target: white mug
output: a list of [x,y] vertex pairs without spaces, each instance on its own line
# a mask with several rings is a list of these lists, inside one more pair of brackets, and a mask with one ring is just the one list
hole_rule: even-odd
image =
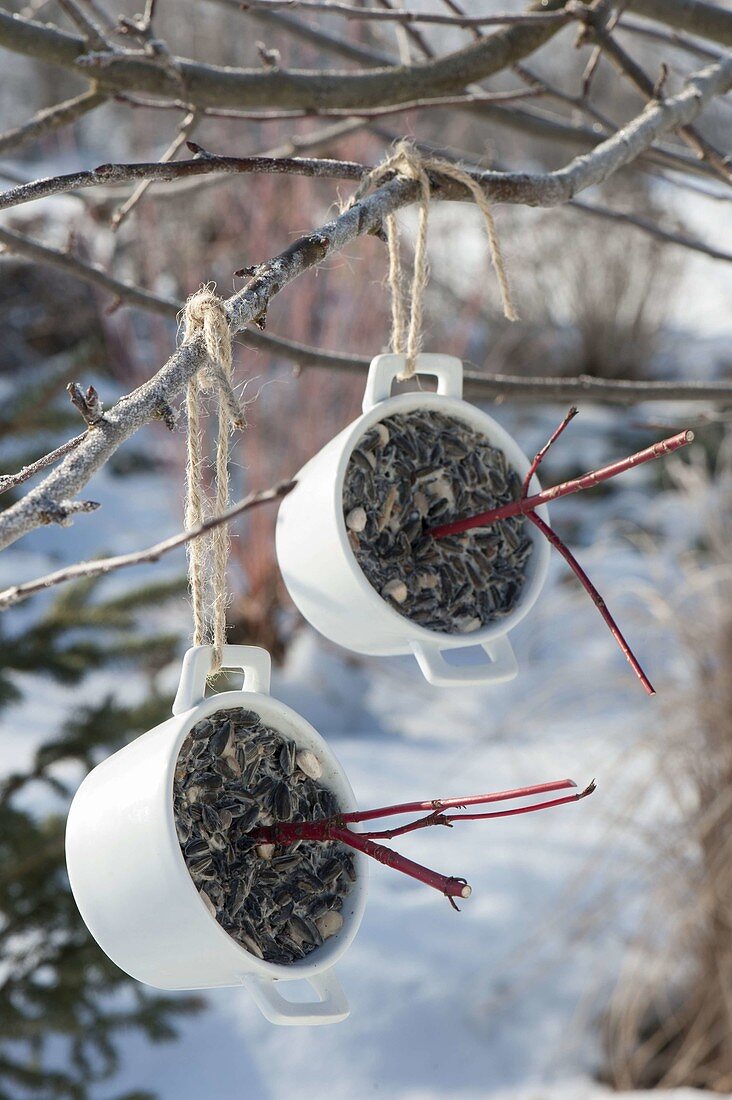
[[[550,545],[532,524],[526,534],[534,541],[526,577],[516,604],[507,616],[471,633],[447,634],[426,629],[398,612],[371,585],[358,564],[348,540],[342,502],[345,473],[354,448],[372,426],[387,417],[419,409],[436,411],[464,421],[504,452],[507,460],[523,480],[531,465],[512,437],[496,421],[462,398],[463,368],[460,359],[440,354],[420,354],[417,359],[417,373],[437,376],[437,392],[411,393],[390,397],[392,383],[405,367],[405,356],[388,354],[375,357],[370,365],[361,415],[311,459],[296,476],[296,487],[281,501],[276,530],[276,547],[279,565],[290,596],[307,621],[331,641],[359,653],[371,655],[397,655],[413,652],[427,681],[438,686],[474,685],[503,682],[514,678],[519,668],[507,633],[523,619],[537,599],[548,572]],[[445,650],[482,646],[487,660],[455,667],[444,659]],[[535,513],[548,522],[547,508],[540,505]],[[541,491],[535,476],[529,485],[531,494]]]
[[[188,872],[176,833],[173,809],[173,777],[179,750],[189,730],[199,721],[218,710],[242,707],[255,710],[265,722],[301,747],[314,751],[323,768],[322,782],[333,791],[345,813],[357,809],[354,794],[337,759],[322,738],[301,716],[269,695],[271,660],[266,650],[247,646],[225,646],[223,667],[244,670],[244,689],[204,697],[211,663],[211,646],[198,646],[186,652],[172,717],[99,764],[83,781],[70,808],[66,836],[67,867],[73,895],[85,923],[98,944],[119,967],[139,981],[161,989],[196,989],[245,985],[267,1019],[278,1024],[327,1024],[346,1019],[350,1009],[332,967],[354,938],[363,915],[367,890],[367,857],[353,852],[357,878],[343,904],[343,928],[304,959],[285,966],[262,961],[237,943],[211,916]],[[282,982],[306,979],[319,1001],[293,1003],[280,993]]]

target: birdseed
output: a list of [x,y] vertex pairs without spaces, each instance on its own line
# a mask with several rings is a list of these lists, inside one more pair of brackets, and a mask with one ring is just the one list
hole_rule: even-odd
[[257,843],[250,835],[252,830],[275,823],[328,818],[342,809],[334,793],[319,781],[323,769],[315,753],[302,749],[265,723],[255,711],[238,708],[218,711],[197,723],[186,736],[178,756],[174,777],[173,796],[175,826],[188,871],[208,911],[234,940],[257,957],[271,963],[290,964],[307,956],[343,926],[342,907],[356,877],[354,860],[348,847],[338,842],[300,842],[284,847]]
[[491,445],[488,439],[462,420],[436,411],[421,409],[384,418],[365,434],[353,450],[344,477],[343,512],[350,545],[369,583],[397,612],[423,627],[440,633],[471,633],[509,614],[520,598],[533,545],[527,534],[525,516],[516,516],[457,535],[434,540],[426,530],[519,499],[523,483],[501,450]]

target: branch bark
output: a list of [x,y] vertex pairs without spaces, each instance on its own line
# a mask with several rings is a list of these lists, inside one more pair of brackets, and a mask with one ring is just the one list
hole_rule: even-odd
[[[119,401],[74,452],[36,488],[0,516],[0,549],[10,544],[40,524],[54,506],[73,498],[124,441],[158,415],[161,405],[169,405],[207,360],[202,340],[195,340],[178,349],[152,379]],[[601,144],[591,154],[577,158],[558,171],[544,174],[512,174],[508,185],[501,173],[483,172],[479,177],[489,197],[535,205],[554,205],[565,202],[586,187],[601,182],[633,160],[659,136],[694,119],[709,100],[732,85],[732,57],[696,73],[677,96],[649,107],[616,135]],[[416,199],[416,183],[397,179],[387,183],[319,229],[298,240],[262,268],[249,284],[225,303],[232,332],[241,331],[247,324],[266,313],[269,300],[297,277],[364,234],[380,232],[386,216]],[[447,183],[436,188],[435,198],[460,194],[461,189]]]
[[[550,40],[565,22],[512,26],[486,37],[459,50],[427,62],[356,72],[332,72],[279,69],[272,71],[236,69],[204,64],[182,58],[175,58],[176,75],[153,60],[136,56],[103,54],[96,59],[88,53],[84,38],[0,11],[0,46],[71,70],[88,80],[91,71],[101,88],[145,92],[179,99],[183,88],[185,101],[195,107],[244,106],[322,108],[377,107],[415,99],[461,92],[467,84],[480,81],[522,59]],[[542,11],[555,11],[563,6],[563,0],[544,0]]]
[[[515,401],[568,402],[575,400],[628,407],[644,402],[667,402],[702,403],[732,406],[732,382],[654,381],[609,380],[583,375],[575,377],[540,377],[488,374],[468,369],[464,375],[467,394],[478,398]],[[115,296],[120,301],[175,321],[183,303],[159,297],[141,288],[124,283],[69,254],[46,246],[14,232],[0,229],[0,241],[12,252],[59,268],[93,286],[97,286]],[[249,327],[244,335],[246,345],[285,357],[302,368],[336,369],[362,375],[371,361],[368,356],[349,356],[304,345]]]
[[235,518],[257,506],[279,500],[294,488],[295,481],[282,482],[270,489],[254,492],[220,515],[212,517],[193,528],[181,532],[157,543],[146,549],[112,557],[77,563],[24,583],[12,586],[0,592],[0,613],[34,595],[53,587],[76,580],[104,575],[122,568],[157,562],[164,555],[224,524],[228,524]]
[[[646,402],[678,402],[732,405],[732,382],[654,381],[609,380],[583,375],[575,377],[535,377],[489,374],[469,369],[464,374],[466,395],[478,398],[515,401],[566,402],[577,400],[627,407]],[[175,321],[184,303],[160,297],[147,290],[118,280],[67,252],[49,247],[16,232],[0,228],[0,243],[13,253],[58,268],[92,286],[96,286],[114,296],[118,301]],[[303,368],[317,368],[344,371],[362,375],[371,363],[368,356],[349,356],[304,345],[256,328],[247,328],[242,340],[249,346],[283,357]],[[592,213],[602,216],[607,212],[592,206]],[[631,216],[617,215],[622,221]],[[732,255],[725,254],[724,258],[732,260]],[[4,482],[0,476],[0,493]]]
[[13,149],[38,139],[55,130],[67,125],[100,106],[108,100],[108,94],[99,92],[93,88],[78,96],[48,108],[39,111],[27,122],[0,135],[0,154],[6,153]]
[[669,26],[713,40],[727,46],[732,46],[732,10],[699,0],[632,0],[626,7],[644,16],[664,23]]
[[[493,201],[536,206],[553,206],[569,201],[580,191],[603,181],[646,151],[659,136],[686,125],[697,116],[711,99],[728,91],[732,85],[732,57],[726,57],[692,75],[683,90],[673,97],[650,105],[617,133],[599,144],[591,153],[575,158],[562,168],[546,173],[475,171],[471,173]],[[32,182],[9,190],[0,196],[0,210],[50,195],[103,184],[117,184],[134,179],[165,180],[214,172],[293,173],[324,178],[359,180],[371,169],[354,162],[288,157],[222,157],[207,153],[191,160],[165,164],[157,162],[128,165],[103,165],[96,169]],[[435,193],[436,198],[468,198],[467,190],[449,180],[440,180]]]

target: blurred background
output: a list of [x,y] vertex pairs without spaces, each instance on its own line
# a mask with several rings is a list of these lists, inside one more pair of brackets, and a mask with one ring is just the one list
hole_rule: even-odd
[[[353,1012],[338,1028],[290,1030],[271,1027],[242,991],[160,995],[126,978],[90,940],[70,896],[63,860],[64,817],[75,788],[91,765],[167,716],[191,628],[183,554],[103,582],[81,582],[29,602],[0,618],[0,1098],[304,1098],[585,1098],[644,1089],[732,1091],[732,474],[728,415],[719,408],[658,403],[625,408],[586,404],[545,463],[545,484],[585,472],[688,426],[697,432],[693,448],[554,506],[552,519],[606,599],[659,692],[646,698],[593,607],[557,554],[544,596],[514,636],[521,672],[514,682],[490,689],[437,690],[424,682],[413,660],[364,660],[328,644],[300,621],[283,588],[274,558],[274,512],[261,510],[232,526],[230,641],[265,645],[277,661],[272,693],[297,709],[332,743],[363,806],[512,787],[567,776],[599,783],[592,800],[551,813],[413,835],[404,853],[471,882],[474,894],[459,914],[425,888],[375,866],[364,926],[338,968]],[[497,221],[522,321],[511,326],[502,318],[478,212],[464,203],[432,207],[425,349],[459,355],[487,373],[712,380],[731,376],[731,265],[575,209],[497,208]],[[531,170],[558,167],[587,145],[582,130],[597,125],[574,102],[588,57],[545,46],[527,64],[558,94],[485,112],[414,111],[359,128],[317,119],[259,122],[112,103],[0,161],[4,185],[112,161],[159,159],[181,130],[214,153],[308,150],[375,164],[403,133],[474,163]],[[351,186],[278,176],[232,176],[151,187],[125,216],[129,187],[78,192],[15,209],[1,223],[178,302],[208,280],[225,296],[244,285],[231,272],[263,261],[327,219]],[[0,462],[10,473],[80,430],[64,389],[70,379],[94,383],[107,405],[152,375],[176,344],[176,320],[136,310],[62,272],[7,254],[0,262]],[[172,434],[161,424],[134,435],[91,484],[98,512],[32,534],[0,555],[0,586],[15,583],[67,562],[140,548],[181,528],[185,439],[183,422]],[[232,449],[233,497],[288,476],[360,411],[363,374],[293,366],[243,336],[234,367],[249,406],[249,425]],[[304,344],[368,357],[386,348],[389,326],[385,247],[369,236],[300,279],[272,302],[267,330]],[[290,67],[353,66],[264,13],[241,14],[237,4],[162,0],[155,29],[175,53],[226,65],[258,66],[260,40]],[[730,249],[729,195],[708,176],[688,177],[647,165],[621,174],[589,198]],[[3,130],[80,89],[74,76],[5,54],[0,97]],[[410,38],[403,29],[318,15],[302,21],[359,47],[414,58],[470,39],[466,31],[431,27]],[[532,455],[567,412],[561,405],[505,402],[486,406]],[[638,111],[642,101],[601,61],[593,79],[593,100],[618,124]],[[668,61],[671,82],[689,68],[689,55],[671,42],[634,37],[631,46],[649,72]],[[704,133],[729,149],[729,100],[704,114]],[[55,4],[35,1],[9,9],[60,20]],[[491,91],[518,85],[515,72],[489,81]],[[401,216],[407,250],[416,221],[410,210]]]

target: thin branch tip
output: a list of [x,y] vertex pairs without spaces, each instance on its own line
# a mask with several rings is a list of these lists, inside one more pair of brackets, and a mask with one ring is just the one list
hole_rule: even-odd
[[577,799],[578,801],[587,797],[591,795],[596,791],[597,787],[597,783],[594,777],[589,784],[578,794]]

